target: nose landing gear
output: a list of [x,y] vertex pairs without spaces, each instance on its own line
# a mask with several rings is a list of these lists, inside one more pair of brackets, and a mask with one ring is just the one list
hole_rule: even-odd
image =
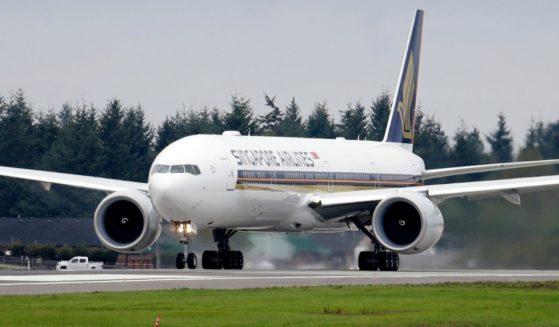
[[181,253],[177,253],[176,261],[176,265],[177,269],[183,269],[188,266],[188,269],[196,269],[197,265],[197,257],[195,253],[188,253],[186,257],[185,256],[183,252],[179,252]]
[[189,221],[171,221],[171,231],[177,233],[181,235],[180,243],[184,244],[184,251],[177,253],[175,264],[177,269],[184,269],[186,266],[189,269],[196,269],[197,265],[197,258],[196,254],[192,252],[188,253],[188,245],[191,241],[191,236],[197,234],[197,229],[195,225]]

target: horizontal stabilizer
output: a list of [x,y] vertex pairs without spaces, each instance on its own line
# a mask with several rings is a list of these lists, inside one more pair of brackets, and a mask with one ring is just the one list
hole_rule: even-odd
[[555,159],[553,160],[545,160],[533,161],[517,162],[507,163],[489,164],[446,168],[425,170],[422,174],[422,180],[469,174],[503,170],[523,168],[542,166],[553,165],[559,164],[559,159]]

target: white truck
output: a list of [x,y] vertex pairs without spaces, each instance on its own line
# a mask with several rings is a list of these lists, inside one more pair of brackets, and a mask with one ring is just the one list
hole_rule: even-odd
[[103,262],[93,262],[89,261],[88,257],[78,256],[74,257],[68,261],[61,261],[57,263],[56,269],[59,270],[75,271],[86,270],[99,270],[103,269]]

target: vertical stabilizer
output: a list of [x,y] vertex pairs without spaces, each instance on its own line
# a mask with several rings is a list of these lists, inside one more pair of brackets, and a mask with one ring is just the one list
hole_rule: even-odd
[[417,91],[421,44],[423,15],[423,10],[417,10],[413,22],[408,42],[396,91],[393,99],[393,103],[387,126],[383,142],[397,143],[402,145],[406,149],[412,150],[413,144],[415,124],[416,106],[416,95]]

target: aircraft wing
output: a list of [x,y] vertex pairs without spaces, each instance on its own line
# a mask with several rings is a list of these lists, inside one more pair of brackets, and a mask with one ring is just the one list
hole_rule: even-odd
[[421,193],[436,203],[440,203],[450,198],[465,198],[473,200],[496,197],[501,197],[514,204],[520,205],[520,195],[531,192],[551,190],[559,190],[559,175],[548,176],[520,178],[485,181],[418,186],[412,187],[342,192],[320,193],[310,196],[307,201],[307,205],[315,210],[325,219],[335,219],[365,211],[374,209],[379,202],[388,197],[393,195],[412,192]]
[[15,168],[0,166],[0,176],[10,177],[27,180],[40,182],[45,189],[49,190],[51,184],[57,184],[81,188],[102,191],[112,192],[131,189],[141,190],[146,192],[148,191],[148,187],[147,183],[142,183],[119,180],[88,176],[36,170]]
[[505,163],[489,164],[469,166],[455,167],[436,169],[425,170],[422,174],[423,180],[452,176],[468,174],[484,172],[513,169],[541,166],[554,165],[559,164],[559,159],[554,159],[552,160],[545,160],[531,161],[519,162]]

